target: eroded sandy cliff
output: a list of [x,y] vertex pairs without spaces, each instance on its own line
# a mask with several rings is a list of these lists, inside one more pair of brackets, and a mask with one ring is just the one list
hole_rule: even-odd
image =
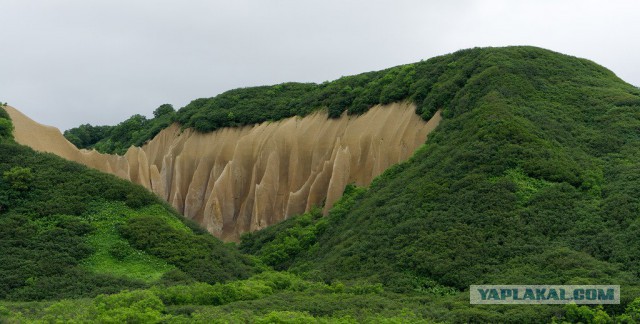
[[15,125],[15,137],[18,142],[40,151],[50,152],[60,156],[141,184],[168,201],[186,217],[194,219],[223,240],[238,240],[240,233],[260,229],[323,203],[325,212],[335,203],[348,183],[367,185],[387,168],[409,157],[423,142],[440,121],[439,112],[427,123],[415,115],[415,107],[408,103],[373,107],[367,114],[356,117],[343,116],[338,119],[328,119],[326,113],[318,113],[302,118],[293,118],[238,128],[227,128],[206,134],[200,134],[188,129],[182,132],[176,124],[164,130],[142,148],[131,147],[124,156],[101,154],[95,151],[79,150],[65,139],[57,128],[38,124],[13,108],[6,107]]

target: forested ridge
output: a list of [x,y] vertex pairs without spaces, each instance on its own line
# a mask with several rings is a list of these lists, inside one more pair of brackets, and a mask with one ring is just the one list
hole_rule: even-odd
[[475,70],[478,56],[483,52],[475,49],[461,51],[412,64],[403,65],[384,70],[343,77],[333,81],[319,84],[290,82],[271,86],[264,86],[234,89],[210,98],[198,98],[176,112],[170,104],[161,105],[153,113],[153,118],[149,119],[141,115],[135,115],[115,126],[95,126],[87,124],[64,131],[65,137],[79,148],[93,148],[104,153],[124,154],[130,146],[141,146],[163,129],[172,123],[177,122],[184,128],[192,128],[200,132],[209,132],[224,127],[234,127],[278,120],[294,116],[304,116],[322,109],[326,109],[330,118],[336,118],[345,112],[349,114],[362,114],[375,105],[392,103],[406,100],[417,103],[418,108],[415,112],[427,121],[441,107],[445,106]]
[[[418,114],[426,118],[441,108],[444,120],[411,159],[387,170],[367,188],[350,185],[326,218],[316,209],[260,231],[244,235],[238,247],[222,244],[187,222],[179,221],[173,212],[151,195],[122,181],[16,145],[6,135],[11,126],[0,118],[1,149],[14,151],[0,155],[3,195],[29,195],[30,190],[42,190],[24,205],[0,196],[2,223],[0,241],[12,248],[13,268],[0,268],[13,280],[0,298],[0,317],[15,321],[44,320],[171,322],[468,322],[546,322],[603,323],[640,321],[640,90],[616,77],[611,71],[590,61],[532,47],[474,48],[416,63],[319,84],[293,84],[232,90],[213,98],[196,100],[176,112],[165,105],[150,122],[154,127],[139,126],[135,144],[143,144],[147,136],[173,121],[203,131],[307,114],[317,109],[328,109],[333,118],[343,113],[361,113],[374,104],[406,100],[416,102]],[[469,305],[470,284],[620,284],[622,304],[601,306],[549,305],[524,306],[502,305]],[[113,281],[106,287],[95,285],[89,290],[64,290],[65,294],[33,296],[43,278],[29,276],[44,271],[37,262],[19,262],[19,255],[31,253],[26,247],[49,243],[50,230],[63,231],[80,249],[65,248],[67,255],[57,257],[91,281],[97,276],[109,276]],[[51,163],[51,170],[81,170],[119,187],[86,188],[79,181],[69,184],[98,199],[87,206],[66,195],[56,205],[49,200],[57,195],[32,184]],[[122,140],[105,135],[89,146],[112,141],[117,153],[134,143],[125,126]],[[102,268],[99,255],[108,255],[113,264],[123,264],[134,276],[119,276]],[[10,240],[14,227],[30,235],[29,244]],[[141,265],[127,265],[128,259],[143,252]],[[98,233],[112,242],[104,245],[90,233]],[[149,263],[157,270],[154,276],[144,276]],[[23,164],[31,159],[42,160],[42,164]],[[31,271],[23,275],[15,263]],[[15,152],[28,152],[13,160]],[[58,204],[71,209],[56,210]],[[182,250],[194,258],[183,258]],[[100,225],[114,221],[117,226]]]

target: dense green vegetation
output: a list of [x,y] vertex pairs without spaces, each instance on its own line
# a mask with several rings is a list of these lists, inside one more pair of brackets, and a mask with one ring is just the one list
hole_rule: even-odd
[[93,126],[89,124],[84,124],[78,127],[65,131],[64,135],[68,140],[79,148],[93,148],[101,152],[124,154],[130,146],[141,146],[175,121],[176,113],[173,107],[167,103],[158,107],[153,113],[154,118],[148,119],[144,116],[137,114],[115,126]]
[[11,139],[12,137],[13,127],[12,123],[8,114],[3,108],[6,104],[4,103],[0,103],[0,140],[4,140]]
[[274,272],[268,271],[244,280],[221,284],[194,283],[123,291],[115,294],[100,295],[92,299],[83,299],[37,302],[6,302],[0,305],[0,317],[10,322],[29,322],[39,320],[47,322],[179,323],[343,323],[374,322],[398,323],[471,322],[558,322],[581,323],[610,323],[616,322],[629,323],[640,320],[640,298],[630,303],[617,315],[610,315],[601,307],[577,306],[573,304],[562,306],[486,306],[482,308],[468,308],[468,294],[448,295],[430,294],[412,295],[389,292],[379,285],[365,284],[347,286],[339,282],[330,284],[308,281],[286,272]]
[[[19,300],[38,300],[95,296],[102,293],[114,293],[124,289],[141,288],[157,282],[170,283],[178,279],[194,281],[203,275],[192,271],[195,269],[207,274],[206,282],[213,283],[248,277],[253,271],[253,262],[183,218],[144,188],[49,154],[39,153],[13,142],[10,136],[3,135],[0,141],[0,264],[0,299]],[[149,236],[166,241],[160,252],[152,246],[140,244],[141,239]],[[140,227],[133,229],[130,224],[141,220],[154,224],[155,228]],[[0,122],[10,121],[4,110],[0,108]],[[194,244],[206,249],[207,255],[193,248]],[[186,260],[198,260],[198,268]],[[173,236],[181,239],[170,240]]]
[[[353,199],[350,207],[333,210],[309,249],[277,263],[306,277],[330,281],[335,280],[380,282],[395,292],[414,292],[430,288],[435,284],[461,291],[470,285],[483,283],[622,284],[623,305],[639,295],[640,255],[640,182],[637,175],[640,168],[640,91],[594,63],[540,49],[516,47],[495,49],[476,49],[468,51],[473,72],[443,107],[444,121],[423,147],[407,162],[390,168],[366,190]],[[295,233],[283,238],[283,232],[267,230],[244,237],[243,249],[260,257],[277,253],[267,248],[297,238]],[[608,307],[607,311],[619,315],[625,308]],[[287,255],[287,245],[282,245],[281,255]],[[314,224],[303,225],[312,229]]]
[[[18,322],[32,320],[142,322],[492,322],[496,323],[549,322],[599,323],[640,322],[640,91],[593,62],[531,47],[470,49],[421,62],[345,78],[318,85],[297,83],[233,90],[210,99],[198,99],[176,112],[166,110],[166,126],[172,120],[201,131],[305,114],[327,107],[330,117],[366,111],[371,105],[409,99],[417,104],[417,113],[428,119],[436,109],[442,109],[444,121],[410,160],[390,168],[367,188],[349,186],[326,218],[316,209],[255,233],[243,235],[239,251],[218,241],[187,222],[178,221],[173,212],[146,191],[118,180],[10,143],[10,137],[4,136],[1,148],[0,242],[3,253],[0,257],[0,298],[12,301],[0,303],[0,316]],[[560,305],[469,305],[469,284],[621,284],[621,305],[592,306]],[[119,125],[122,137],[97,136],[87,127],[88,148],[111,142],[115,153],[146,140],[155,119],[134,126]],[[81,287],[65,281],[65,276],[75,276]],[[71,182],[47,192],[56,181]]]
[[[435,300],[433,296],[412,297],[386,292],[378,285],[360,285],[347,287],[339,283],[329,284],[306,281],[287,272],[265,272],[245,280],[213,285],[199,283],[126,291],[109,295],[101,295],[94,299],[68,300],[34,303],[11,302],[0,307],[0,316],[4,311],[6,318],[19,322],[41,319],[46,321],[75,322],[120,322],[220,323],[235,322],[280,323],[344,323],[388,321],[393,322],[425,322],[432,315],[420,306]],[[444,312],[446,306],[441,304],[438,310]],[[450,305],[464,302],[449,300]]]
[[130,219],[119,227],[119,232],[133,247],[145,251],[154,256],[162,258],[182,271],[190,277],[199,281],[209,283],[223,282],[239,278],[246,278],[251,272],[251,262],[239,257],[237,251],[230,249],[225,249],[220,241],[205,231],[193,226],[191,231],[186,231],[181,228],[177,228],[169,223],[154,216],[148,215]]

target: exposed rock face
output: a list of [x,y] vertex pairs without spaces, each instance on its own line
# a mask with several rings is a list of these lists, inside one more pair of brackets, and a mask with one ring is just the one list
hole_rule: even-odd
[[425,140],[429,132],[437,126],[441,118],[439,112],[427,123],[415,114],[415,106],[408,104],[394,104],[385,106],[376,106],[364,115],[329,119],[325,113],[318,113],[302,118],[297,117],[238,128],[226,128],[202,135],[189,129],[181,132],[178,126],[174,125],[164,130],[142,148],[131,147],[124,156],[101,154],[95,151],[79,150],[65,139],[56,128],[40,125],[11,107],[6,107],[15,125],[14,136],[18,142],[40,151],[50,152],[60,156],[141,184],[168,201],[186,217],[196,220],[212,233],[224,240],[237,240],[241,233],[260,229],[323,203],[325,213],[338,200],[347,184],[367,185],[387,168],[408,158]]

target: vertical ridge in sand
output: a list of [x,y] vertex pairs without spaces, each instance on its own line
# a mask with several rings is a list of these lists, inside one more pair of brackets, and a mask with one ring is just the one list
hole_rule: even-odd
[[79,150],[64,138],[58,129],[35,122],[12,107],[6,108],[15,126],[14,136],[16,141],[39,151],[49,152],[140,184],[169,202],[186,217],[198,222],[214,235],[226,241],[238,240],[241,233],[260,229],[305,211],[324,202],[325,214],[341,196],[347,184],[367,185],[377,176],[392,165],[405,160],[425,141],[427,136],[441,121],[440,111],[427,123],[415,114],[415,106],[407,103],[398,103],[374,107],[361,116],[344,116],[329,120],[326,113],[319,112],[303,118],[297,117],[245,127],[221,129],[207,134],[199,134],[190,129],[181,132],[177,125],[170,126],[141,148],[131,147],[124,156],[102,154],[95,151]]

